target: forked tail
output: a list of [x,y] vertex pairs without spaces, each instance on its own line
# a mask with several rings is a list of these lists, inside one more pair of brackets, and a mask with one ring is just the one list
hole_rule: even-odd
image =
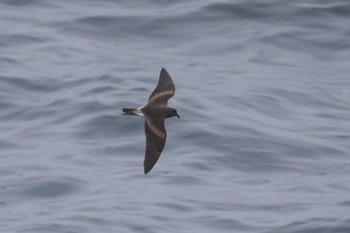
[[138,108],[123,108],[122,111],[123,111],[123,115],[132,115],[143,116],[143,115],[140,109]]
[[132,108],[123,108],[122,111],[123,111],[123,115],[137,115],[135,111],[138,109]]

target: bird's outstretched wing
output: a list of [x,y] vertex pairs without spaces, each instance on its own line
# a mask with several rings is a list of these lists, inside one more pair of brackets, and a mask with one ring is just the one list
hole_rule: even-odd
[[144,163],[144,173],[147,174],[154,166],[158,160],[162,152],[165,145],[167,135],[166,130],[164,124],[164,119],[154,119],[146,118],[145,121],[146,146],[145,158]]
[[149,103],[159,104],[163,104],[167,105],[168,100],[175,94],[175,87],[173,82],[169,74],[164,67],[163,69],[162,67],[161,73],[160,71],[159,81],[157,86],[150,96],[148,102]]

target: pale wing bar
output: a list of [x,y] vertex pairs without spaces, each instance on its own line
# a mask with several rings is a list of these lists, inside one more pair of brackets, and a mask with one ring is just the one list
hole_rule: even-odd
[[173,96],[174,96],[175,91],[173,90],[167,90],[169,91],[164,91],[156,94],[151,97],[148,102],[149,103],[154,102],[152,103],[156,103],[159,102],[157,103],[167,104],[168,100]]
[[144,171],[146,175],[154,166],[158,160],[164,148],[166,140],[166,131],[164,125],[164,119],[155,121],[154,120],[146,119],[145,124],[146,144],[146,148],[144,164]]
[[[161,73],[160,71],[159,81],[157,86],[150,96],[149,99],[149,101],[156,95],[165,91],[171,91],[175,92],[175,87],[173,82],[169,74],[165,69],[166,68],[162,68]],[[169,98],[174,95],[174,93],[169,97]]]

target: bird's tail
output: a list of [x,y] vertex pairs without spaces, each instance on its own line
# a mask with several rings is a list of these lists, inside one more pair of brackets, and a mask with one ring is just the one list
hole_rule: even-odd
[[141,112],[140,109],[134,108],[123,108],[122,111],[123,111],[123,115],[140,115]]

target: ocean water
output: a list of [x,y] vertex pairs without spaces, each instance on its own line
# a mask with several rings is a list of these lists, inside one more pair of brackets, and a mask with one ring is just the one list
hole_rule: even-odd
[[[175,232],[304,233],[349,233],[350,227],[350,2],[346,0],[277,1],[209,0],[166,1],[155,0],[135,1],[88,0],[82,1],[0,0],[0,233],[49,233],[144,232],[148,233]],[[121,116],[121,107],[138,107],[144,104],[155,87],[162,67],[166,68],[174,80],[177,92],[168,104],[178,109],[181,119],[171,118],[166,120],[168,135],[167,144],[159,161],[149,174],[143,175],[145,140],[143,118]]]

